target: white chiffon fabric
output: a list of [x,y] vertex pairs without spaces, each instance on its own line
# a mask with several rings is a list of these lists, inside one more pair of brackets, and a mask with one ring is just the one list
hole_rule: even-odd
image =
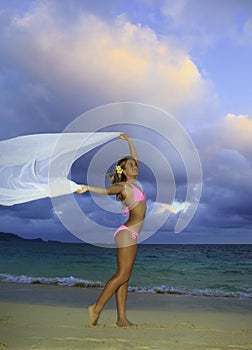
[[75,192],[81,186],[68,179],[72,164],[81,156],[91,150],[119,136],[119,132],[97,132],[95,133],[76,133],[46,134],[28,135],[0,141],[0,205],[9,206],[47,197],[55,197]]

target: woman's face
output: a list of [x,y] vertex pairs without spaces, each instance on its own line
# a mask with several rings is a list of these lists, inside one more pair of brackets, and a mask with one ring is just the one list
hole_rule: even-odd
[[125,174],[127,178],[136,178],[138,175],[138,167],[136,161],[133,159],[128,159],[125,164],[124,170],[124,174]]

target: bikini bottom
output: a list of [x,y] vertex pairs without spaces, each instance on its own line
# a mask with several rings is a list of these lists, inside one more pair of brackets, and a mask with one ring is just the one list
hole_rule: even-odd
[[114,238],[116,236],[118,232],[122,230],[126,230],[130,232],[130,237],[135,240],[138,238],[138,233],[132,230],[128,227],[124,225],[120,225],[122,226],[118,227],[114,234]]

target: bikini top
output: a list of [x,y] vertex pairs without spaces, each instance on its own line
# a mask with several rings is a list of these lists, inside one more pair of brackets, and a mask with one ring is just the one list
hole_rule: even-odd
[[134,198],[134,199],[133,203],[132,203],[126,207],[124,212],[123,215],[128,215],[129,213],[129,211],[133,206],[136,203],[146,199],[146,195],[136,186],[129,182],[125,182],[133,188]]

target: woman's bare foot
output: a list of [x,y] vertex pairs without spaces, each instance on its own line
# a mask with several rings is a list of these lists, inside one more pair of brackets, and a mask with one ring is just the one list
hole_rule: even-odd
[[88,307],[88,309],[90,318],[89,321],[89,325],[96,326],[99,318],[99,314],[95,313],[95,310],[96,304],[94,304]]
[[135,326],[135,325],[126,319],[122,319],[120,320],[119,320],[116,322],[117,326],[122,327],[130,327]]

